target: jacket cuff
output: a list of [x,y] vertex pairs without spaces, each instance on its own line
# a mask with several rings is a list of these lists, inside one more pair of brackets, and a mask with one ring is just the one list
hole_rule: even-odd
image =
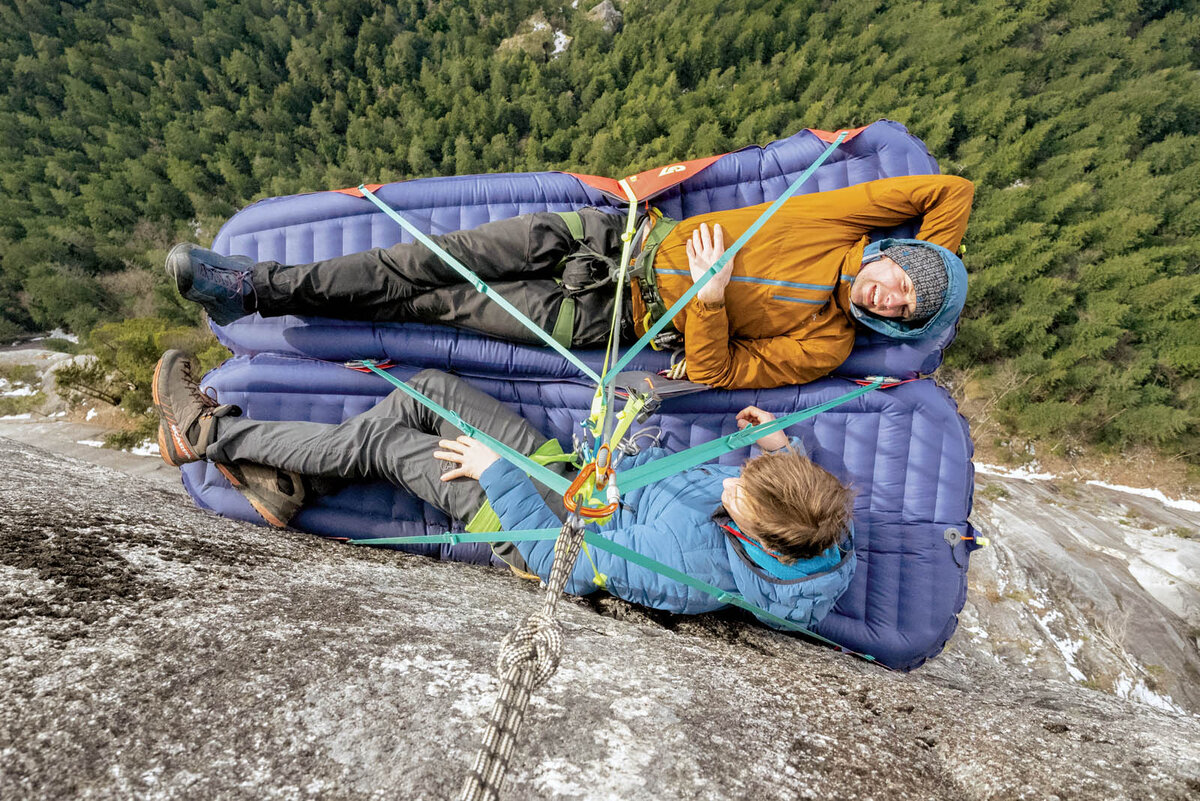
[[480,476],[479,482],[490,502],[494,504],[499,497],[512,490],[521,479],[525,478],[525,474],[506,460],[501,458],[488,467]]

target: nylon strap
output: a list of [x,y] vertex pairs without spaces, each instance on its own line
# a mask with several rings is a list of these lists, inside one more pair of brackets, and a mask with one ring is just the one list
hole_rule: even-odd
[[351,539],[345,542],[355,545],[388,545],[433,544],[487,543],[548,540],[556,538],[560,529],[546,529],[498,531],[476,533],[455,533],[449,532],[439,535],[425,535],[406,537],[367,538]]
[[573,339],[573,332],[575,320],[575,310],[576,306],[575,299],[571,297],[563,297],[553,330],[551,335],[553,339],[564,347],[570,347]]
[[406,219],[386,204],[364,185],[360,185],[359,190],[368,199],[444,262],[458,273],[479,292],[497,303],[547,345],[556,351],[586,375],[596,381],[600,381],[600,376],[553,337],[530,319],[488,285],[484,281]]
[[564,222],[567,226],[570,234],[575,241],[582,241],[584,234],[580,212],[572,211],[567,212],[555,212]]
[[[778,210],[823,163],[848,135],[848,131],[842,131],[818,158],[807,168],[793,182],[724,253],[701,278],[668,309],[625,354],[612,368],[606,371],[603,379],[605,384],[611,382],[638,353],[651,343],[654,338],[695,296],[736,254],[745,244]],[[653,269],[651,264],[647,269]]]
[[847,402],[878,388],[884,383],[884,378],[876,378],[868,385],[859,387],[828,402],[789,414],[766,423],[748,427],[734,433],[617,473],[615,479],[621,492],[625,493],[662,479],[748,445],[758,439]]
[[[744,609],[783,628],[803,634],[824,643],[857,655],[869,661],[875,661],[872,656],[853,651],[794,622],[778,616],[748,601],[738,593],[731,593],[692,577],[672,567],[615,542],[595,532],[585,530],[584,542],[597,548],[712,596],[721,602]],[[362,545],[446,544],[518,541],[543,541],[557,539],[560,530],[553,528],[474,534],[448,533],[441,535],[348,540],[349,544]]]
[[485,443],[507,461],[522,470],[532,478],[560,494],[566,493],[570,486],[570,480],[557,474],[530,458],[468,423],[456,413],[443,407],[414,388],[383,370],[370,360],[361,360],[361,364],[372,372],[380,376],[424,406],[463,431],[464,433]]

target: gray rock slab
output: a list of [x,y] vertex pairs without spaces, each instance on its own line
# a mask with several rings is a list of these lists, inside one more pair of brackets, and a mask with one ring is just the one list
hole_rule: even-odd
[[[453,797],[474,757],[497,684],[492,667],[501,637],[538,604],[537,586],[495,570],[434,561],[390,551],[362,549],[205,515],[172,489],[0,438],[0,798],[334,798],[376,799]],[[688,618],[648,613],[610,600],[559,605],[567,641],[561,667],[531,705],[502,797],[514,799],[795,799],[1195,798],[1200,791],[1200,723],[1198,719],[952,653],[909,675],[891,672],[729,615]]]

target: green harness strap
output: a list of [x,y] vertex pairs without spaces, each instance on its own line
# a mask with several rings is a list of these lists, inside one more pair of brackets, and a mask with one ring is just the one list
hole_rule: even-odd
[[497,303],[547,345],[556,351],[586,375],[596,381],[600,381],[600,376],[556,339],[532,321],[476,275],[398,213],[388,206],[364,185],[359,185],[359,191],[386,214],[459,274],[478,291]]
[[793,182],[725,252],[693,286],[678,299],[646,332],[604,376],[604,385],[610,383],[638,353],[651,343],[654,338],[707,283],[711,278],[725,266],[770,217],[774,215],[778,210],[823,163],[848,135],[848,131],[842,131],[818,158],[807,168]]
[[[559,312],[551,336],[566,349],[572,345],[576,303],[574,297],[564,297],[560,305]],[[584,234],[581,215],[577,211],[553,212],[562,219],[566,225],[572,238],[576,242],[582,241]]]
[[584,234],[581,215],[576,211],[569,211],[565,212],[553,212],[562,219],[567,226],[572,238],[577,242],[583,240]]
[[[479,509],[465,525],[465,531],[470,534],[499,531],[502,527],[501,521],[488,500],[485,501]],[[543,466],[551,463],[570,462],[574,459],[574,454],[564,452],[560,442],[555,438],[551,438],[528,457],[533,461]]]
[[828,402],[789,414],[769,422],[751,426],[734,433],[617,473],[615,479],[621,492],[625,493],[662,479],[748,445],[758,439],[859,397],[880,387],[887,380],[876,376],[869,385],[859,387]]
[[362,360],[359,364],[380,376],[424,406],[460,429],[466,434],[483,442],[512,464],[523,470],[527,475],[560,494],[567,493],[571,483],[568,479],[555,473],[532,459],[466,422],[456,413],[443,407],[417,390],[379,368],[375,363],[369,360]]
[[[747,601],[738,593],[730,593],[617,543],[589,529],[583,536],[586,543],[711,596],[721,602],[744,609],[783,628],[803,634],[826,644],[859,656],[869,661],[875,661],[872,656],[852,651],[794,622],[778,616]],[[560,528],[539,529],[473,534],[448,533],[441,535],[364,539],[351,539],[347,543],[357,545],[391,545],[446,544],[554,540],[560,534]]]

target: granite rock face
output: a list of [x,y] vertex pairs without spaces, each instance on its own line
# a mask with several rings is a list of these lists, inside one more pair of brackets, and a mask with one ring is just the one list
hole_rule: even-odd
[[623,14],[613,5],[612,0],[604,0],[586,13],[588,19],[599,24],[607,34],[615,34],[623,28]]
[[[0,783],[0,798],[433,798],[454,796],[474,756],[497,683],[492,667],[502,636],[537,605],[537,587],[500,572],[323,541],[309,535],[246,525],[198,512],[178,490],[0,438]],[[1200,721],[1059,680],[1042,678],[952,650],[913,674],[896,674],[726,614],[689,618],[653,614],[610,599],[559,605],[568,641],[558,673],[534,697],[505,786],[503,798],[632,799],[788,799],[1193,798],[1200,794]]]

